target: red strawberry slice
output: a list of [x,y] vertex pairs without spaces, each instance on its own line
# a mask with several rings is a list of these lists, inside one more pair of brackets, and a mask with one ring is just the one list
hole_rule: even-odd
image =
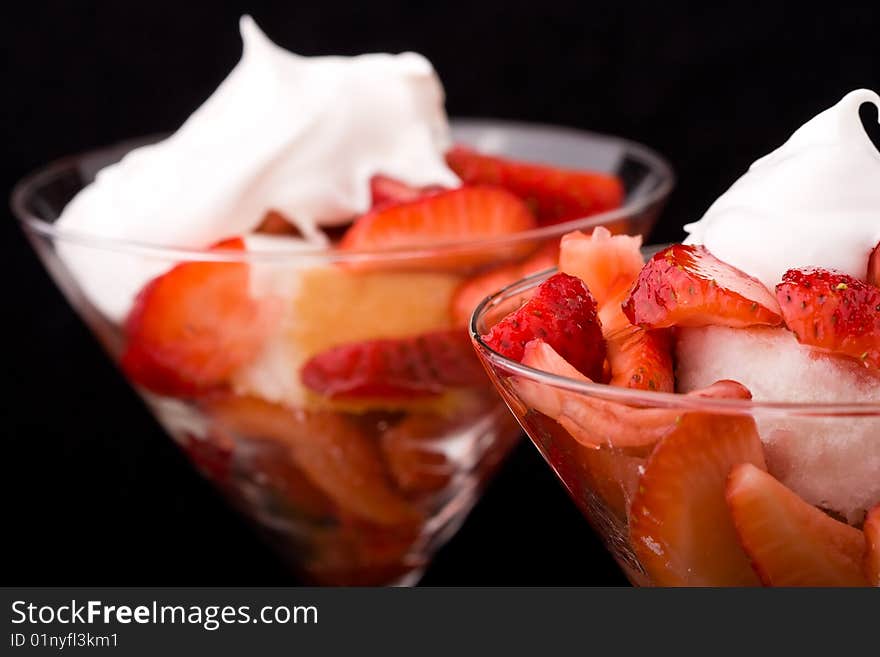
[[622,279],[623,287],[619,287],[616,293],[611,293],[606,304],[601,308],[599,315],[607,345],[607,355],[611,373],[609,384],[622,387],[663,392],[673,392],[675,385],[673,373],[672,350],[671,340],[667,330],[648,330],[632,325],[624,313],[621,305],[628,295],[630,281]]
[[762,582],[769,586],[864,586],[866,582],[861,569],[865,540],[862,532],[829,516],[806,502],[770,475],[745,462],[732,470],[726,488],[726,498],[739,539]]
[[608,334],[606,338],[609,361],[612,375],[609,383],[613,385],[629,388],[662,392],[674,392],[674,383],[670,336],[664,331],[650,331],[637,327],[631,326],[620,331]]
[[867,275],[866,279],[868,283],[877,287],[880,287],[880,243],[873,250],[869,258],[868,264]]
[[[456,242],[472,242],[508,235],[533,228],[536,224],[533,216],[526,205],[515,196],[501,189],[488,187],[464,187],[401,203],[379,207],[358,218],[342,237],[338,247],[343,250],[390,250],[408,247],[424,247],[429,249],[438,244],[448,244]],[[523,245],[507,247],[507,252],[497,249],[470,249],[463,246],[461,252],[443,256],[439,255],[411,266],[431,266],[441,268],[458,268],[464,266],[475,266],[521,255]]]
[[[604,446],[623,447],[642,447],[652,445],[671,429],[676,417],[674,410],[646,408],[636,409],[628,406],[518,377],[514,381],[514,388],[525,405],[555,419],[580,444],[593,449]],[[576,381],[587,383],[591,380],[582,374],[562,357],[548,344],[537,338],[525,346],[522,364],[538,370]]]
[[[235,262],[186,262],[175,267],[146,285],[136,299],[124,327],[126,343],[121,359],[121,367],[134,382],[160,394],[187,396],[224,384],[234,371],[256,357],[276,315],[274,305],[252,299],[249,290],[249,268],[247,264]],[[243,240],[236,238],[219,244],[214,248],[244,250]]]
[[874,286],[837,271],[815,268],[789,270],[775,289],[786,325],[796,336],[799,342],[830,352],[855,358],[869,367],[880,368],[880,289]]
[[780,323],[779,305],[773,295],[756,279],[714,257],[702,246],[676,244],[658,253],[646,264],[624,306],[624,312],[633,324],[652,329],[674,326],[696,327],[710,325],[741,327],[756,325],[776,325]]
[[558,250],[558,246],[554,244],[548,244],[541,248],[527,259],[523,261],[505,265],[477,275],[461,284],[455,292],[451,304],[451,312],[454,323],[465,325],[469,322],[471,314],[478,304],[486,297],[519,280],[528,276],[551,268],[556,265]]
[[456,464],[448,457],[443,448],[445,443],[466,426],[466,422],[459,418],[452,419],[429,413],[411,413],[381,434],[380,445],[391,474],[397,486],[409,496],[417,497],[440,491],[448,486],[456,471]]
[[292,410],[257,398],[219,395],[203,399],[203,407],[221,430],[248,440],[273,440],[285,449],[292,460],[311,482],[344,511],[368,522],[384,526],[411,525],[421,521],[421,514],[393,489],[384,470],[381,454],[374,442],[343,416],[335,413]]
[[535,212],[541,224],[553,224],[580,218],[621,207],[625,191],[620,180],[615,176],[603,173],[563,169],[545,165],[516,161],[483,154],[463,146],[455,146],[446,153],[446,160],[451,169],[467,184],[485,184],[503,187],[527,202]]
[[523,306],[500,321],[483,338],[484,342],[497,352],[514,360],[522,361],[526,344],[540,338],[553,348],[562,358],[584,375],[595,381],[602,380],[605,355],[605,344],[597,314],[597,303],[581,279],[559,272],[543,282],[532,297]]
[[866,547],[863,569],[868,582],[871,586],[880,587],[880,505],[876,505],[867,515],[863,529],[865,535]]
[[445,191],[444,187],[437,185],[422,187],[415,187],[396,179],[382,175],[375,175],[370,179],[371,207],[374,209],[380,206],[384,206],[411,201],[440,192]]
[[486,385],[486,376],[474,354],[467,335],[461,328],[428,333],[413,337],[394,339],[379,339],[340,345],[315,355],[301,368],[302,383],[315,392],[330,398],[408,398],[441,394],[451,387],[468,387]]
[[670,341],[666,331],[649,331],[632,325],[620,307],[644,265],[640,250],[641,238],[621,235],[613,236],[605,227],[597,227],[590,236],[577,231],[566,235],[561,240],[559,264],[560,270],[579,277],[584,281],[599,303],[599,317],[606,343],[608,363],[611,371],[610,385],[639,389],[669,392],[674,390],[673,370]]
[[559,264],[559,271],[581,278],[596,299],[601,308],[614,296],[623,289],[628,289],[637,278],[644,264],[640,250],[642,240],[641,236],[613,235],[605,226],[598,226],[589,235],[576,231],[563,236],[560,243]]
[[639,489],[632,504],[630,516],[630,538],[633,549],[653,582],[661,586],[745,586],[759,583],[739,542],[725,500],[725,485],[731,469],[740,463],[749,463],[761,469],[766,468],[760,440],[753,420],[749,417],[689,413],[682,416],[676,427],[657,444],[640,479]]

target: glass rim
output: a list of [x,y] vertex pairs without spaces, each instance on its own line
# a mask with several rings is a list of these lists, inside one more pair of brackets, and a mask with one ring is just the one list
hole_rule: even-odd
[[61,228],[27,210],[27,202],[41,186],[64,170],[73,167],[82,159],[112,152],[124,147],[132,148],[161,139],[171,133],[163,133],[125,139],[111,144],[58,158],[30,173],[15,183],[9,198],[12,213],[25,229],[52,240],[82,246],[172,260],[288,262],[291,257],[336,262],[392,262],[424,259],[461,252],[481,251],[539,241],[561,236],[571,231],[589,229],[638,214],[668,197],[675,185],[676,177],[670,163],[656,151],[638,142],[617,136],[549,124],[478,118],[451,119],[454,127],[477,127],[516,128],[530,130],[545,130],[619,143],[629,152],[644,160],[660,179],[654,188],[616,209],[561,223],[488,239],[451,241],[389,249],[376,249],[343,251],[325,246],[239,250],[179,247],[135,240],[128,240]]
[[644,407],[684,409],[688,411],[720,414],[777,415],[808,418],[841,417],[880,417],[880,402],[806,402],[762,401],[710,398],[691,396],[682,393],[639,390],[599,383],[581,381],[530,367],[507,357],[494,350],[483,341],[478,325],[488,311],[502,302],[533,288],[558,271],[555,267],[531,275],[508,285],[483,299],[472,312],[468,325],[471,340],[480,357],[512,374],[523,377],[531,381],[576,393],[599,397],[605,400]]

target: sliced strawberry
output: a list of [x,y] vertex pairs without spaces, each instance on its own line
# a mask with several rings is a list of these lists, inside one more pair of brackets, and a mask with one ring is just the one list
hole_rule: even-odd
[[606,304],[617,291],[624,287],[628,288],[637,278],[645,263],[640,252],[642,240],[641,236],[614,235],[605,227],[599,226],[589,235],[579,231],[569,233],[562,237],[560,245],[559,264],[559,271],[581,278],[595,298],[600,307]]
[[[643,447],[653,444],[669,431],[676,418],[676,412],[665,409],[635,408],[517,377],[514,383],[515,388],[525,405],[555,419],[582,445],[592,448],[603,446],[626,447]],[[555,351],[549,344],[537,338],[525,347],[522,363],[535,369],[577,381],[590,382],[589,378],[582,374]]]
[[382,465],[382,458],[376,445],[352,423],[337,413],[293,410],[252,397],[221,395],[203,399],[203,407],[221,429],[250,440],[264,439],[277,441],[288,450],[292,460],[312,482],[342,509],[366,521],[380,525],[406,525],[419,522],[421,515],[392,488]]
[[622,310],[621,304],[629,293],[629,283],[624,279],[618,279],[618,292],[611,292],[605,305],[600,309],[599,316],[607,346],[607,357],[611,372],[610,384],[621,387],[664,392],[673,392],[675,383],[673,373],[672,350],[671,339],[666,329],[648,330],[632,325]]
[[[134,382],[160,394],[187,396],[224,384],[235,371],[256,357],[272,326],[275,308],[266,302],[255,301],[249,293],[249,268],[247,264],[234,262],[186,262],[175,267],[146,285],[136,299],[124,327],[126,343],[121,359],[121,367]],[[244,249],[243,239],[233,239],[217,245],[217,249]]]
[[461,284],[456,291],[451,304],[451,313],[455,324],[467,324],[474,309],[484,298],[525,277],[554,267],[557,261],[558,247],[554,244],[548,244],[541,248],[527,259],[523,261],[505,265],[477,275]]
[[726,498],[739,539],[762,582],[769,586],[864,586],[866,582],[861,570],[865,541],[862,532],[829,516],[803,500],[769,474],[744,462],[731,471],[726,488]]
[[483,338],[484,342],[494,350],[514,360],[522,360],[526,344],[536,339],[544,340],[566,361],[584,375],[595,381],[602,380],[605,353],[605,345],[597,314],[597,306],[595,300],[583,282],[578,278],[559,272],[542,283],[531,298],[520,308],[500,321]]
[[[501,189],[488,187],[465,187],[438,193],[411,201],[377,208],[358,218],[345,234],[339,244],[341,250],[391,250],[406,247],[423,247],[429,249],[438,243],[473,242],[508,235],[533,228],[536,224],[533,216],[525,204],[513,195]],[[417,262],[413,266],[432,266],[440,268],[478,265],[520,255],[523,247],[509,249],[512,253],[506,254],[496,249],[470,249],[463,246],[460,254],[438,255],[423,262]]]
[[611,375],[610,384],[628,388],[664,392],[674,392],[674,384],[672,354],[670,336],[664,330],[651,331],[631,326],[621,331],[608,334],[606,339]]
[[451,329],[405,338],[372,340],[339,345],[315,355],[301,368],[302,383],[313,391],[331,398],[406,398],[441,394],[451,387],[466,387],[486,385],[486,376],[474,354],[467,335],[462,329]]
[[880,587],[880,505],[876,505],[867,515],[863,529],[865,535],[866,549],[863,566],[864,573],[870,586]]
[[880,287],[880,243],[873,250],[869,258],[868,264],[867,275],[866,279],[868,283],[877,287]]
[[436,185],[421,187],[415,187],[396,179],[382,175],[374,175],[370,180],[371,204],[372,208],[408,202],[446,190],[443,186]]
[[869,367],[880,368],[880,289],[874,286],[839,272],[816,268],[788,270],[776,290],[786,326],[795,334],[799,342],[830,352],[855,358]]
[[741,547],[725,502],[725,485],[731,469],[740,463],[749,463],[761,469],[766,469],[760,440],[752,417],[688,413],[681,417],[676,427],[658,443],[647,463],[630,513],[630,538],[633,549],[653,582],[661,586],[745,586],[759,583]]
[[676,244],[658,253],[646,264],[624,306],[624,312],[633,324],[652,329],[674,326],[695,326],[717,325],[740,327],[755,325],[776,325],[780,323],[779,305],[773,295],[756,279],[714,257],[702,246]]
[[[514,380],[514,388],[525,405],[555,419],[582,445],[592,448],[606,447],[631,448],[642,448],[651,446],[675,427],[681,412],[673,409],[632,406],[532,381],[519,377]],[[576,381],[591,382],[542,340],[535,340],[526,346],[522,363],[538,370]],[[750,397],[749,391],[738,383],[722,380],[707,388],[689,392],[687,396],[741,399]]]
[[510,191],[526,201],[533,208],[541,224],[553,224],[580,218],[619,207],[623,201],[624,189],[620,180],[615,176],[603,173],[563,169],[550,166],[516,161],[483,154],[463,146],[455,146],[446,153],[446,160],[451,169],[467,184],[480,184],[497,185]]
[[444,442],[449,440],[455,431],[462,429],[461,423],[434,414],[422,413],[412,413],[381,434],[380,445],[392,475],[399,488],[409,495],[421,495],[439,491],[448,486],[455,472],[455,467],[443,450]]

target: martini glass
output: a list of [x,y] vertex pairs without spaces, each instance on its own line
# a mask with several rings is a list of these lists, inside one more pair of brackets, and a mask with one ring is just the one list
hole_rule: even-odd
[[[779,403],[637,390],[584,381],[526,366],[493,350],[481,338],[497,322],[520,306],[555,269],[521,279],[481,301],[472,315],[470,330],[474,347],[502,398],[591,526],[597,532],[631,583],[637,586],[865,585],[874,575],[865,575],[868,559],[861,529],[867,510],[880,501],[880,403]],[[719,459],[708,463],[695,453],[689,468],[686,452],[702,449]],[[781,508],[784,512],[774,515],[767,511]],[[648,247],[648,254],[663,247]],[[803,531],[782,531],[797,526]]]
[[[540,250],[571,230],[607,225],[617,232],[648,233],[675,182],[669,165],[649,149],[626,140],[566,129],[493,121],[454,121],[453,138],[489,153],[619,174],[626,189],[625,204],[619,209],[580,220],[477,243],[462,242],[383,252],[340,252],[332,250],[194,250],[116,240],[66,231],[54,225],[67,203],[103,169],[133,148],[156,139],[139,139],[57,161],[20,182],[13,193],[12,207],[48,272],[115,362],[126,352],[125,318],[101,303],[109,295],[131,304],[132,277],[145,282],[176,267],[200,264],[245,275],[250,293],[283,309],[286,325],[271,335],[256,361],[227,388],[206,394],[170,394],[131,383],[169,435],[187,453],[195,467],[264,533],[305,582],[326,585],[403,585],[416,583],[433,553],[454,534],[520,432],[473,356],[461,323],[464,350],[456,341],[447,355],[452,366],[470,373],[466,380],[416,398],[373,404],[319,398],[299,385],[297,376],[306,356],[344,343],[383,340],[454,330],[449,310],[450,293],[469,278]],[[437,274],[436,262],[460,262],[458,269]],[[86,281],[83,266],[93,273]]]

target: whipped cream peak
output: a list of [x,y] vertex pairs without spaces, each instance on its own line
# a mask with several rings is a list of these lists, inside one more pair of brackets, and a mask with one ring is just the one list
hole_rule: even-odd
[[[224,238],[251,233],[270,209],[280,212],[295,223],[311,248],[328,246],[321,227],[343,224],[370,208],[370,177],[382,173],[414,186],[432,185],[458,186],[460,181],[444,162],[444,152],[451,142],[442,86],[430,62],[417,53],[308,57],[290,53],[271,42],[248,15],[240,23],[244,55],[211,96],[166,140],[136,149],[105,169],[68,204],[57,223],[59,229],[120,240],[184,248],[204,248]],[[125,315],[141,285],[162,271],[161,262],[133,263],[120,271],[118,257],[61,243],[58,249],[89,297],[102,312],[116,321]],[[288,238],[292,253],[304,244]]]
[[57,225],[102,236],[178,247],[201,248],[227,236],[248,233],[258,225],[267,210],[274,209],[291,218],[306,237],[320,245],[326,243],[318,227],[343,223],[370,208],[369,178],[380,172],[416,186],[435,184],[453,186],[460,183],[444,162],[443,153],[450,141],[442,87],[430,63],[419,54],[306,57],[287,52],[270,41],[249,16],[242,17],[240,27],[244,45],[242,59],[212,95],[167,140],[131,151],[118,163],[101,170],[95,182],[79,194],[66,209]]
[[810,266],[836,269],[864,280],[869,255],[880,240],[880,155],[862,125],[859,110],[864,103],[872,103],[880,109],[880,96],[873,91],[862,89],[848,93],[839,103],[819,114],[794,132],[781,147],[760,159],[716,201],[699,221],[685,226],[687,244],[703,244],[717,257],[757,278],[772,290],[789,268]]

